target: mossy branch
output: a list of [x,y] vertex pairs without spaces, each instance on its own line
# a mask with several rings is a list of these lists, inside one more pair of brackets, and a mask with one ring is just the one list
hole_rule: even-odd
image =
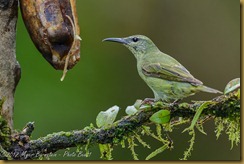
[[[134,135],[136,131],[144,126],[151,123],[149,119],[154,113],[160,110],[165,109],[170,111],[171,123],[173,125],[178,125],[176,120],[180,117],[184,120],[191,120],[194,116],[198,108],[205,101],[197,101],[190,104],[186,103],[174,104],[169,104],[160,102],[156,102],[152,104],[144,106],[135,114],[130,116],[126,116],[114,123],[110,126],[106,128],[101,128],[99,129],[92,126],[87,127],[81,130],[76,130],[65,132],[59,132],[47,135],[36,140],[29,140],[30,133],[26,134],[22,132],[12,136],[12,145],[5,149],[10,153],[13,159],[30,159],[37,158],[43,154],[53,153],[61,149],[86,145],[102,144],[106,144],[115,145],[121,142],[125,137],[129,137]],[[227,95],[223,95],[215,98],[211,100],[211,104],[200,115],[203,116],[218,118],[227,118],[231,120],[235,120],[235,118],[240,118],[240,93],[235,91]],[[24,131],[30,131],[34,130],[32,125],[32,130],[28,130],[28,125],[26,130],[26,126]]]

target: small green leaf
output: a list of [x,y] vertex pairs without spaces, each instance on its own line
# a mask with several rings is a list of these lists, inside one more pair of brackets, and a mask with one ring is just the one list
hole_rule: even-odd
[[170,111],[168,110],[161,110],[155,113],[150,117],[150,121],[155,122],[153,123],[161,124],[168,123],[170,119]]
[[224,94],[228,94],[228,93],[232,92],[237,89],[240,88],[240,78],[238,78],[231,80],[226,86],[224,92]]
[[137,111],[137,109],[133,106],[128,106],[125,111],[127,113],[125,114],[131,115],[135,114]]
[[152,109],[151,105],[145,104],[139,107],[141,108],[138,109],[145,111],[150,111]]
[[136,101],[133,106],[138,110],[140,107],[143,101],[139,99],[137,100]]
[[239,88],[236,95],[239,100],[240,98],[240,90]]
[[102,111],[98,114],[96,119],[96,123],[98,127],[107,127],[113,123],[116,118],[117,114],[118,114],[119,108],[118,106],[114,106],[110,108],[106,111]]

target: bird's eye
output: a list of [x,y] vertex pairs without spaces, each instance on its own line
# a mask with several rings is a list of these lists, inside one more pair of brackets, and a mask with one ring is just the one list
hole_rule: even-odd
[[132,42],[137,42],[139,39],[136,37],[135,36],[132,40],[134,41]]

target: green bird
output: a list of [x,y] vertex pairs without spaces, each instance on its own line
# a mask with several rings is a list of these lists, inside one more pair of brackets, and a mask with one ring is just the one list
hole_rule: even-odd
[[195,94],[200,91],[212,93],[223,93],[219,91],[203,85],[201,81],[193,77],[188,70],[175,59],[172,57],[160,51],[157,47],[148,37],[141,35],[136,35],[123,38],[107,38],[102,41],[108,41],[117,42],[122,44],[126,46],[134,55],[137,61],[137,66],[138,72],[140,76],[146,83],[150,87],[153,92],[155,97],[155,101],[161,100],[167,102],[172,101],[176,101],[181,99]]

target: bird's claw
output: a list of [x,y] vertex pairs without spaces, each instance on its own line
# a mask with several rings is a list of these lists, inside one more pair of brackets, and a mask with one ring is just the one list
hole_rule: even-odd
[[172,107],[179,104],[179,102],[183,99],[178,99],[176,100],[171,103],[170,102],[170,107]]
[[151,98],[145,98],[141,104],[142,105],[152,105],[155,101],[155,99]]

